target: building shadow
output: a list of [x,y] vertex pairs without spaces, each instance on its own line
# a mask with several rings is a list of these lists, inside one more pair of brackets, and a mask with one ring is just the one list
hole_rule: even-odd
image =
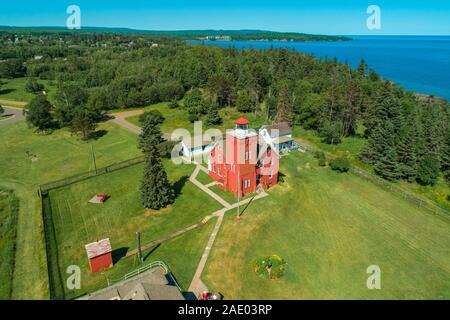
[[122,247],[117,249],[116,249],[112,251],[112,258],[114,266],[117,262],[118,262],[123,258],[125,257],[129,249],[129,247]]

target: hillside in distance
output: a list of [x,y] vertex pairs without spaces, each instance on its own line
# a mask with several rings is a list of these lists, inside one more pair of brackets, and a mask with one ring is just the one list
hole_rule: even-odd
[[143,30],[127,28],[88,27],[84,27],[79,30],[70,30],[64,27],[26,27],[0,26],[0,32],[4,32],[17,34],[32,33],[38,34],[42,33],[47,34],[76,33],[110,33],[134,35],[146,35],[160,37],[169,37],[181,40],[189,40],[212,41],[222,40],[229,41],[278,41],[301,42],[305,42],[326,41],[330,42],[337,41],[348,41],[352,38],[337,36],[321,35],[291,32],[280,32],[261,30],[175,30],[171,31],[155,30]]

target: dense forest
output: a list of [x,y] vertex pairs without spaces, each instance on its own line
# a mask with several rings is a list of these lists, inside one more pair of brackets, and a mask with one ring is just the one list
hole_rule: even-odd
[[[359,157],[372,166],[377,174],[389,180],[417,181],[425,185],[434,184],[441,175],[450,180],[450,114],[447,102],[433,99],[418,99],[414,93],[408,92],[381,77],[362,61],[356,70],[335,60],[320,60],[314,57],[285,49],[255,50],[241,50],[189,45],[172,38],[108,33],[50,33],[17,35],[3,31],[0,35],[0,78],[27,77],[29,90],[36,89],[37,97],[29,106],[30,122],[41,130],[56,126],[69,127],[87,138],[105,111],[117,108],[139,107],[165,101],[173,108],[185,108],[193,122],[201,115],[211,113],[217,118],[217,110],[228,106],[235,107],[242,112],[254,112],[274,122],[284,121],[317,132],[326,144],[339,144],[345,136],[363,135],[368,142]],[[40,93],[39,79],[54,81],[58,88],[53,106]]]
[[[139,30],[127,28],[84,27],[81,31],[72,31],[72,33],[80,33],[84,34],[89,33],[112,33],[124,35],[137,35],[163,38],[171,38],[179,40],[213,40],[224,39],[234,41],[282,41],[305,42],[324,41],[328,42],[337,41],[349,41],[351,38],[340,36],[334,36],[311,34],[288,32],[279,32],[260,30],[189,30],[167,31],[161,31]],[[49,34],[60,33],[66,33],[67,29],[60,27],[36,27],[32,28],[26,27],[0,27],[0,32],[6,32],[12,34],[19,35],[29,34],[40,35],[45,33]]]

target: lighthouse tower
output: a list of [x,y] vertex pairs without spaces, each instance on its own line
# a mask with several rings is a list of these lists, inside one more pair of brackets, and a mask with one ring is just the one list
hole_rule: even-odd
[[256,173],[255,168],[257,160],[258,135],[255,130],[249,128],[249,121],[241,116],[240,118],[235,121],[235,128],[232,130],[227,130],[226,141],[226,162],[229,166],[228,177],[228,189],[236,195],[239,193],[241,196],[247,193],[256,191]]
[[230,191],[236,196],[242,196],[246,194],[256,192],[258,185],[265,189],[269,188],[278,183],[278,158],[276,153],[272,152],[273,144],[271,140],[269,145],[259,144],[258,139],[260,135],[254,130],[249,127],[249,121],[242,116],[235,122],[235,129],[227,130],[225,144],[216,144],[211,151],[210,158],[208,162],[208,170],[209,174],[216,182],[219,188]]

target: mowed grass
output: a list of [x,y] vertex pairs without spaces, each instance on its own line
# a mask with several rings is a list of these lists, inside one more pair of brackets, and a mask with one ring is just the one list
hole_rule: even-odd
[[[281,160],[281,172],[286,175],[285,182],[271,189],[270,196],[252,203],[244,214],[241,221],[235,221],[232,215],[228,214],[212,250],[203,278],[208,288],[222,293],[226,299],[450,299],[450,222],[447,216],[435,216],[351,174],[341,174],[317,166],[317,160],[310,155],[296,152]],[[254,259],[273,254],[279,255],[287,261],[287,270],[284,277],[273,281],[260,278],[253,272]],[[369,265],[378,265],[381,269],[381,290],[367,290],[366,281],[369,276],[366,272]]]
[[0,285],[0,300],[6,300],[11,298],[12,286],[12,279],[14,268],[14,259],[17,224],[17,220],[19,208],[19,202],[12,191],[4,190],[0,189]]
[[[371,172],[373,171],[372,166],[362,162],[359,158],[359,154],[366,144],[366,140],[360,136],[350,137],[343,138],[342,143],[337,145],[330,145],[322,142],[322,140],[315,132],[297,127],[294,130],[294,137],[298,137],[298,140],[314,148],[324,151],[329,159],[333,157],[342,156],[346,157],[350,160],[352,164],[365,170]],[[436,184],[431,186],[424,186],[417,183],[410,183],[403,181],[393,182],[392,184],[404,190],[405,192],[413,194],[420,198],[431,200],[448,211],[450,211],[450,188],[442,176],[441,176]]]
[[[51,190],[49,194],[53,224],[56,235],[56,239],[52,245],[57,247],[57,253],[52,250],[53,258],[57,258],[61,279],[65,282],[66,276],[63,271],[70,265],[80,265],[83,272],[82,292],[95,290],[105,286],[106,282],[103,274],[90,274],[84,245],[103,238],[110,238],[113,248],[123,254],[128,250],[136,248],[136,232],[141,231],[141,240],[143,245],[168,235],[199,222],[206,216],[221,208],[220,204],[199,189],[188,180],[195,167],[191,165],[175,165],[169,160],[165,160],[165,166],[170,180],[176,190],[177,196],[175,203],[163,209],[157,211],[144,209],[141,205],[140,198],[140,184],[144,168],[143,164],[136,165],[70,185],[62,188]],[[110,197],[107,202],[102,205],[87,203],[97,192],[106,192]],[[182,246],[179,251],[173,253],[173,257],[160,255],[160,259],[173,261],[177,264],[177,257],[183,257],[185,253]],[[116,275],[117,272],[108,272],[107,276]],[[182,279],[187,279],[186,274],[179,274]],[[76,291],[75,296],[80,294]],[[65,298],[74,297],[70,295]]]
[[[173,109],[169,108],[168,103],[160,103],[144,108],[145,111],[158,110],[166,118],[161,127],[161,128],[164,133],[171,133],[176,129],[183,128],[188,130],[192,134],[194,134],[194,124],[189,121],[187,109],[183,106]],[[213,128],[218,129],[225,133],[227,129],[233,129],[235,126],[235,121],[240,117],[241,113],[234,108],[229,107],[218,110],[223,121],[220,125],[212,126],[205,125],[206,116],[201,116],[199,120],[203,122],[202,130],[205,131]],[[245,117],[250,121],[251,127],[256,129],[266,124],[264,115],[251,113],[246,113]],[[126,119],[128,121],[140,127],[139,116],[133,116]]]
[[[0,100],[12,100],[17,101],[30,102],[34,98],[34,94],[27,92],[25,88],[28,79],[26,76],[21,78],[7,79],[0,79],[0,82],[4,84],[0,88]],[[56,83],[54,81],[37,79],[37,82],[43,85],[46,92],[50,101],[52,101],[53,95],[57,91],[56,87]]]
[[[0,137],[2,137],[2,148],[0,148],[0,187],[6,189],[13,190],[20,203],[16,247],[16,264],[14,272],[12,299],[44,299],[48,297],[47,275],[39,199],[37,195],[37,188],[41,184],[94,169],[91,153],[91,143],[95,151],[97,166],[101,167],[132,158],[141,154],[137,147],[137,136],[111,123],[102,123],[97,130],[103,130],[104,135],[90,143],[83,142],[77,137],[72,135],[66,130],[59,130],[50,135],[40,135],[35,133],[33,129],[28,128],[24,121],[16,123],[0,126]],[[27,151],[35,156],[34,161],[27,155]]]

